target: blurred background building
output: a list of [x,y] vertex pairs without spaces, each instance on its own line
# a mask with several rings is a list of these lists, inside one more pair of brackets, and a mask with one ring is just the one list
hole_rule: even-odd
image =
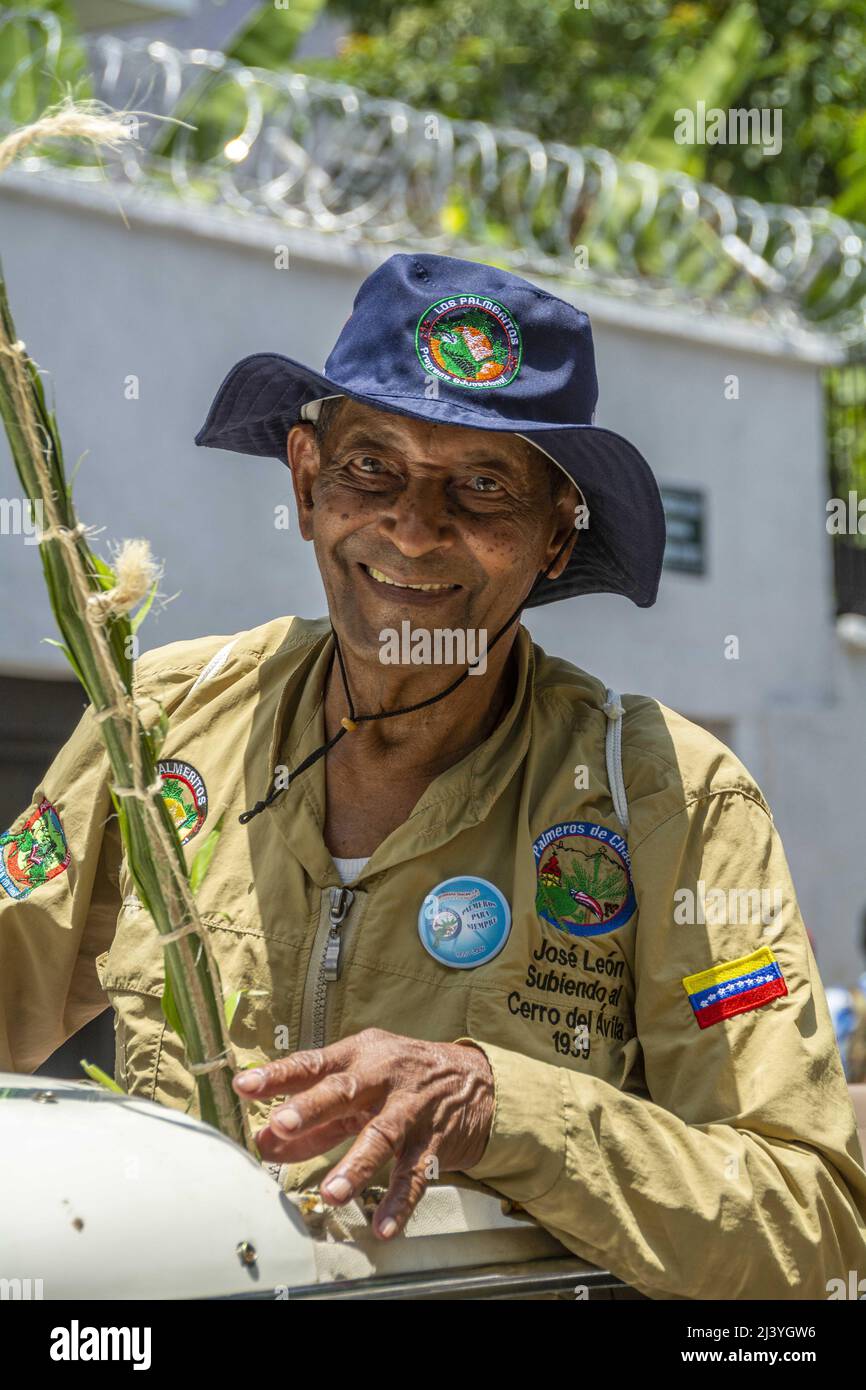
[[[843,985],[861,970],[856,933],[866,899],[866,369],[863,365],[865,269],[857,138],[801,115],[827,115],[845,92],[806,92],[802,74],[757,88],[771,60],[774,5],[670,6],[607,6],[621,17],[592,31],[588,12],[563,12],[564,33],[537,34],[559,11],[503,0],[505,18],[523,15],[524,68],[502,60],[493,19],[487,56],[468,20],[454,59],[442,66],[439,0],[410,7],[292,0],[291,9],[189,0],[81,0],[37,15],[6,11],[0,20],[0,123],[28,120],[68,87],[121,108],[179,118],[187,126],[140,118],[139,144],[97,161],[87,150],[40,150],[0,178],[0,250],[19,332],[47,373],[68,460],[82,459],[75,484],[79,514],[109,541],[144,534],[164,561],[167,602],[141,629],[145,648],[206,633],[230,634],[280,614],[326,611],[312,549],[279,520],[292,495],[279,463],[195,448],[192,440],[225,373],[243,354],[272,349],[321,367],[365,275],[395,250],[432,250],[502,263],[589,311],[594,326],[601,387],[598,422],[628,435],[649,459],[663,488],[670,537],[659,601],[645,612],[614,596],[590,596],[526,615],[535,640],[622,690],[648,693],[714,731],[744,759],[773,807],[825,981]],[[0,579],[6,599],[0,634],[0,819],[13,820],[83,706],[56,647],[35,544],[12,525],[17,481],[0,442]],[[800,116],[784,170],[753,149],[677,149],[669,128],[674,106],[759,106],[762,99]],[[572,43],[571,58],[608,86],[549,91]],[[833,71],[852,77],[848,30],[824,36],[842,50]],[[827,521],[831,498],[845,502],[846,527],[836,535]],[[654,88],[648,106],[629,105],[645,78]],[[532,58],[537,41],[551,43],[545,71]],[[820,5],[787,24],[809,28]],[[474,79],[458,58],[469,39]],[[856,33],[866,37],[866,18],[853,6]],[[680,65],[670,78],[669,41]],[[683,9],[682,34],[667,32]]]

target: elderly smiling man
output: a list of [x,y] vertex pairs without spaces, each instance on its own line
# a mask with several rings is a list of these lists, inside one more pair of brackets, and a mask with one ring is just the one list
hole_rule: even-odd
[[[822,1298],[866,1272],[866,1177],[827,1007],[778,837],[763,795],[738,760],[711,736],[647,697],[619,698],[596,678],[538,649],[519,620],[522,609],[588,592],[618,592],[644,608],[655,601],[665,532],[658,492],[647,464],[628,442],[592,424],[597,391],[589,321],[566,303],[504,270],[424,253],[393,256],[364,282],[323,375],[273,353],[238,362],[220,388],[197,443],[289,461],[302,536],[315,544],[330,620],[276,619],[246,634],[174,644],[141,660],[141,695],[170,716],[158,770],[185,843],[224,816],[224,830],[200,899],[226,989],[246,990],[231,1031],[241,1059],[261,1064],[234,1082],[250,1102],[260,1150],[289,1189],[320,1181],[325,1200],[341,1204],[384,1173],[389,1188],[373,1223],[383,1239],[399,1232],[429,1181],[458,1170],[519,1202],[573,1250],[654,1297]],[[128,1089],[184,1107],[194,1093],[179,1042],[162,1018],[162,950],[122,862],[98,732],[87,714],[2,849],[0,935],[7,1066],[29,1070],[110,1000],[117,1014],[117,1076]],[[445,666],[435,635],[466,638],[463,665]],[[395,661],[393,633],[410,636]]]

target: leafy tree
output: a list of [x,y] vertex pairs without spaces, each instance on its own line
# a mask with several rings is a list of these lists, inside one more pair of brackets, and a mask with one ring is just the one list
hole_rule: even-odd
[[[220,72],[205,74],[188,92],[172,114],[194,126],[194,133],[180,135],[173,127],[167,127],[154,142],[154,153],[168,155],[182,142],[196,161],[204,162],[220,157],[233,141],[238,145],[238,155],[243,155],[245,123],[248,116],[247,93]],[[271,2],[252,12],[246,23],[227,46],[226,57],[248,67],[272,70],[290,69],[296,45],[322,12],[325,0],[291,0],[288,8],[277,8]],[[285,98],[261,85],[256,92],[264,116],[275,113]]]
[[[732,5],[726,0],[590,0],[587,9],[565,0],[504,0],[482,7],[474,0],[331,0],[330,11],[346,15],[353,29],[337,59],[307,64],[308,68],[446,115],[526,128],[549,140],[593,145],[689,170],[729,190],[765,201],[833,204],[841,214],[866,220],[866,0],[748,0]],[[783,147],[776,157],[767,157],[757,146],[679,146],[673,142],[674,111],[701,97],[709,105],[779,108],[783,114]]]
[[232,40],[227,49],[228,56],[246,65],[275,69],[289,62],[300,39],[316,20],[323,7],[323,0],[290,0],[286,8],[276,8],[272,1],[251,15],[246,24]]

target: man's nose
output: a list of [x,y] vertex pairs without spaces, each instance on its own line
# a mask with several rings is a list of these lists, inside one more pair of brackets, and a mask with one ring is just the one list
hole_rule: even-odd
[[448,517],[447,498],[443,482],[431,477],[416,477],[410,479],[384,511],[380,525],[383,532],[401,553],[407,556],[419,556],[446,545],[453,526]]

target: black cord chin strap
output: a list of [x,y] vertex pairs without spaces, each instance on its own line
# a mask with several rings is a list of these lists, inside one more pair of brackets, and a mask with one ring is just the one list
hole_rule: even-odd
[[[333,737],[312,752],[278,785],[273,785],[267,796],[239,816],[239,822],[245,825],[263,811],[270,807],[295,779],[333,748],[346,733],[356,730],[363,723],[401,716],[431,706],[449,695],[465,681],[480,658],[470,663],[466,670],[442,691],[418,703],[375,714],[356,714],[338,636],[332,626],[333,636],[349,713],[341,719],[341,726]],[[497,632],[486,648],[486,653],[491,650],[520,614],[528,599],[528,594]],[[571,538],[570,532],[545,570],[540,571],[529,592],[531,593],[539,579],[546,579]]]

